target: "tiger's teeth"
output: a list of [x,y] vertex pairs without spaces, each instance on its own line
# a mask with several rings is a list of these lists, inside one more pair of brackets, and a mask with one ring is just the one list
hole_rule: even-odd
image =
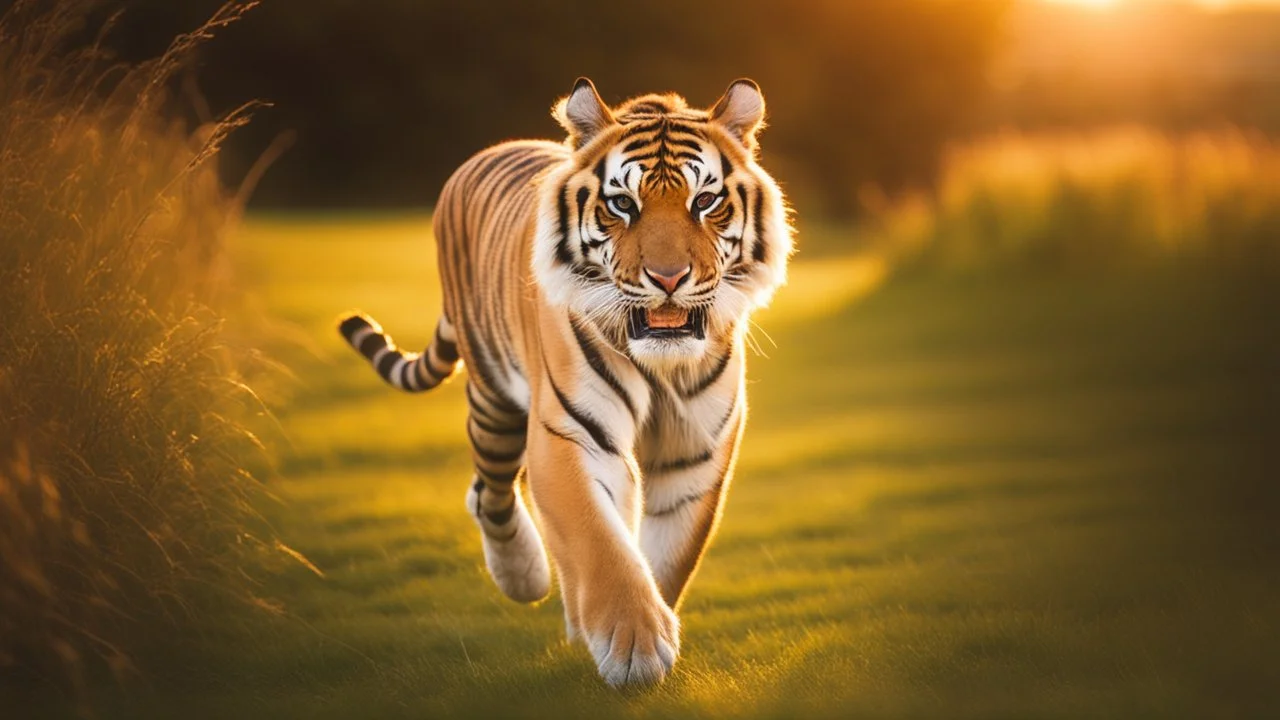
[[679,328],[684,326],[688,319],[689,311],[682,308],[665,306],[657,309],[648,309],[647,314],[647,320],[650,328]]

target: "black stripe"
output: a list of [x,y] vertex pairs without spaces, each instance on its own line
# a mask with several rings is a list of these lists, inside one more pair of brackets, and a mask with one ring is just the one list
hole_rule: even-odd
[[627,162],[640,162],[651,159],[658,158],[661,153],[657,150],[649,152],[627,158]]
[[569,227],[569,213],[567,196],[569,189],[566,185],[559,194],[558,203],[559,238],[556,250],[556,257],[559,262],[565,265],[572,265],[575,261],[569,249],[568,231]]
[[689,148],[699,154],[701,153],[703,149],[702,145],[695,140],[680,138],[673,138],[668,141],[673,145]]
[[514,512],[515,503],[514,502],[505,509],[491,513],[487,511],[484,512],[485,517],[491,522],[497,525],[504,525],[511,520]]
[[597,478],[593,478],[607,494],[612,504],[616,502],[613,494],[609,487],[602,481]]
[[684,507],[705,497],[712,492],[720,489],[723,485],[723,478],[722,480],[710,488],[702,491],[683,496],[671,505],[661,510],[653,511],[646,510],[645,515],[649,517],[661,517],[669,515]]
[[386,337],[376,332],[366,336],[357,349],[365,358],[371,361],[378,351],[382,349],[388,345]]
[[662,113],[671,112],[672,108],[665,102],[658,100],[644,100],[628,108],[628,112],[655,112]]
[[387,380],[391,380],[391,373],[395,363],[403,357],[401,353],[393,351],[385,354],[377,365],[377,370],[380,375]]
[[[499,158],[500,162],[486,165],[483,172],[472,177],[472,193],[479,193],[483,186],[489,183],[491,179],[495,182],[501,180],[503,176],[498,174],[499,166],[511,163],[511,167],[500,167],[504,174],[519,164],[524,155],[520,150],[500,153]],[[478,214],[479,217],[487,217],[494,203],[502,200],[506,194],[495,192],[491,186],[484,194],[485,198]]]
[[607,155],[601,157],[595,166],[593,172],[597,179],[599,184],[598,192],[603,193],[605,184],[605,168]]
[[341,322],[339,326],[339,333],[350,343],[358,331],[364,328],[372,328],[370,322],[364,317],[360,315],[352,315]]
[[511,153],[495,151],[491,157],[484,161],[483,165],[475,167],[468,178],[473,188],[475,183],[481,182],[502,163],[511,159]]
[[570,316],[570,324],[584,357],[588,364],[595,372],[620,398],[633,418],[636,416],[636,411],[632,400],[619,380],[609,368],[605,360],[588,335],[586,330],[581,327],[579,319],[575,316]]
[[456,344],[442,338],[438,325],[437,327],[434,342],[437,354],[442,361],[450,365],[456,364],[459,359],[458,349]]
[[727,368],[732,357],[732,352],[726,352],[717,365],[710,374],[702,379],[692,388],[681,391],[685,398],[691,398],[700,394],[716,382],[723,374]]
[[470,324],[463,324],[463,331],[467,338],[468,344],[475,359],[469,366],[469,371],[473,377],[479,379],[484,386],[483,391],[496,395],[496,401],[491,403],[505,410],[509,409],[514,412],[518,412],[520,406],[502,390],[491,373],[491,368],[487,365],[488,361],[482,345],[478,341]]
[[[470,411],[474,414],[478,414],[495,423],[500,424],[506,423],[504,419],[496,416],[477,400],[473,393],[483,395],[479,389],[472,383],[468,382],[466,389],[467,398]],[[487,398],[483,398],[490,404],[497,405]]]
[[[505,199],[524,186],[528,186],[536,176],[546,168],[549,162],[532,163],[528,168],[523,162],[515,168],[506,183],[500,191],[497,197]],[[535,158],[540,161],[546,158]]]
[[528,181],[548,164],[546,156],[534,155],[524,159],[505,170],[507,177],[506,183],[499,192],[494,195],[499,198],[505,198],[517,187],[521,184]]
[[431,389],[438,385],[444,378],[437,375],[430,365],[429,359],[425,356],[420,356],[419,360],[412,363],[419,380],[424,389]]
[[[726,155],[722,152],[720,156],[721,164],[721,169],[723,174],[722,181],[727,181],[727,179],[732,173],[733,169]],[[746,201],[745,196],[742,196],[743,205],[745,211]],[[742,186],[739,186],[739,192],[742,193]]]
[[476,467],[478,475],[482,476],[483,480],[494,484],[507,485],[514,483],[516,478],[519,474],[520,468],[506,473],[493,473],[482,468]]
[[467,426],[467,432],[473,451],[482,459],[487,462],[495,464],[504,464],[513,462],[521,458],[525,450],[523,442],[516,452],[509,453],[505,453],[482,446],[475,436],[470,422]]
[[693,119],[683,120],[677,117],[666,118],[665,125],[668,133],[682,133],[692,135],[696,137],[703,137],[701,129],[694,125],[690,124]]
[[[646,515],[652,517],[659,517],[670,514],[690,503],[695,502],[712,493],[721,494],[733,463],[734,455],[731,449],[726,456],[723,464],[718,470],[718,477],[716,482],[711,488],[684,496],[668,507],[655,512],[646,511]],[[741,429],[741,417],[738,423],[738,429]],[[736,409],[736,401],[732,409]],[[724,422],[728,422],[727,416]],[[723,422],[720,427],[723,428]]]
[[763,233],[763,191],[758,189],[756,190],[753,212],[754,216],[753,220],[755,229],[756,243],[752,251],[753,259],[757,262],[764,262],[766,257],[766,250]]
[[649,469],[649,472],[660,474],[674,472],[684,470],[704,464],[710,461],[713,456],[712,450],[708,449],[698,455],[691,457],[663,463]]
[[738,407],[738,400],[735,396],[734,400],[731,404],[725,416],[720,420],[712,434],[713,437],[719,437],[730,420],[735,414]]
[[578,215],[578,225],[580,240],[584,246],[583,255],[586,255],[585,247],[587,238],[585,236],[585,216],[586,202],[590,196],[590,192],[588,188],[584,186],[578,190],[576,200]]
[[558,400],[568,415],[586,431],[599,448],[610,454],[617,455],[618,451],[612,440],[602,426],[591,416],[575,406],[569,398],[565,396],[556,384],[549,372],[548,379]]
[[[586,246],[590,249],[598,248],[608,242],[610,238],[606,235],[603,239],[599,239],[592,237],[588,237],[585,242]],[[602,209],[598,207],[595,212],[595,217],[597,224],[602,227],[606,224],[606,218],[608,217]]]
[[490,484],[488,480],[482,480],[485,484],[485,488],[491,495],[495,496],[504,497],[511,496],[513,492],[513,488],[508,486],[503,486],[499,484]]
[[662,119],[658,118],[650,119],[646,118],[645,120],[639,121],[625,129],[619,141],[633,137],[641,133],[649,132],[657,129],[662,123]]
[[453,368],[452,364],[442,364],[439,367],[436,362],[432,359],[429,351],[420,355],[421,363],[430,376],[438,382],[452,373]]
[[[664,393],[656,375],[655,375],[642,364],[636,364],[635,366],[645,380],[650,389],[652,395],[656,398],[663,396]],[[650,417],[653,417],[653,413],[650,413]]]
[[626,145],[623,149],[623,154],[628,154],[642,149],[655,141],[655,138],[639,138]]
[[542,425],[546,431],[554,436],[577,445],[586,449],[577,438],[567,433],[558,430],[554,428],[545,420],[541,420]]
[[410,372],[413,371],[418,363],[418,361],[406,362],[402,367],[400,373],[398,386],[402,389],[407,390],[412,390],[413,387],[409,381]]
[[487,433],[497,436],[511,436],[522,435],[527,432],[527,418],[522,418],[522,422],[511,426],[503,426],[490,424],[482,421],[478,415],[472,415],[470,419],[481,429]]

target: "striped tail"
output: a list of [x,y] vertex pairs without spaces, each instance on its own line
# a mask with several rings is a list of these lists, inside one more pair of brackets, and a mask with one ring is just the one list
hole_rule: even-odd
[[442,317],[437,325],[435,336],[424,353],[405,353],[398,349],[391,339],[373,319],[361,314],[352,314],[341,321],[339,331],[346,341],[370,362],[382,379],[392,386],[407,392],[424,392],[437,386],[453,374],[459,363],[456,333],[447,318]]

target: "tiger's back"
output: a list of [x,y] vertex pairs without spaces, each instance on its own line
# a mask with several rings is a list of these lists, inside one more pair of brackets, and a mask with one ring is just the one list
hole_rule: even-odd
[[529,409],[529,360],[526,349],[534,338],[526,333],[537,325],[529,321],[529,296],[525,291],[531,284],[530,256],[538,206],[538,181],[548,168],[566,160],[570,152],[562,145],[544,141],[510,141],[489,148],[468,159],[451,177],[442,190],[433,218],[446,319],[457,332],[461,355],[470,372],[473,399],[485,399],[491,409],[506,412]]

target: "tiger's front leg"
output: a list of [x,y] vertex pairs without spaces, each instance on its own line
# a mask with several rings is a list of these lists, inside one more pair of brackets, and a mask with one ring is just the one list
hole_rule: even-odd
[[644,515],[641,528],[641,548],[650,565],[661,594],[670,607],[676,609],[717,527],[731,477],[743,426],[740,420],[732,418],[714,444],[702,451],[652,464],[646,471],[646,491]]
[[529,460],[530,487],[544,525],[545,537],[558,571],[570,634],[580,635],[591,652],[603,677],[610,685],[652,684],[661,681],[673,667],[679,648],[679,621],[660,593],[637,543],[636,529],[640,498],[633,461],[598,447],[591,435],[564,417],[539,417],[530,429]]
[[542,522],[546,543],[557,567],[570,637],[578,636],[585,641],[605,681],[614,686],[655,684],[665,678],[674,665],[679,649],[679,620],[661,595],[639,546],[638,529],[642,503],[639,473],[632,452],[636,420],[617,402],[615,407],[589,402],[596,392],[553,364],[533,395],[527,451],[530,488]]
[[640,459],[645,477],[645,505],[640,534],[642,551],[649,563],[661,593],[670,607],[676,609],[718,524],[734,467],[747,412],[743,383],[742,352],[740,346],[728,355],[719,377],[699,387],[694,395],[676,386],[660,400],[657,415],[665,420],[654,424],[641,447]]

